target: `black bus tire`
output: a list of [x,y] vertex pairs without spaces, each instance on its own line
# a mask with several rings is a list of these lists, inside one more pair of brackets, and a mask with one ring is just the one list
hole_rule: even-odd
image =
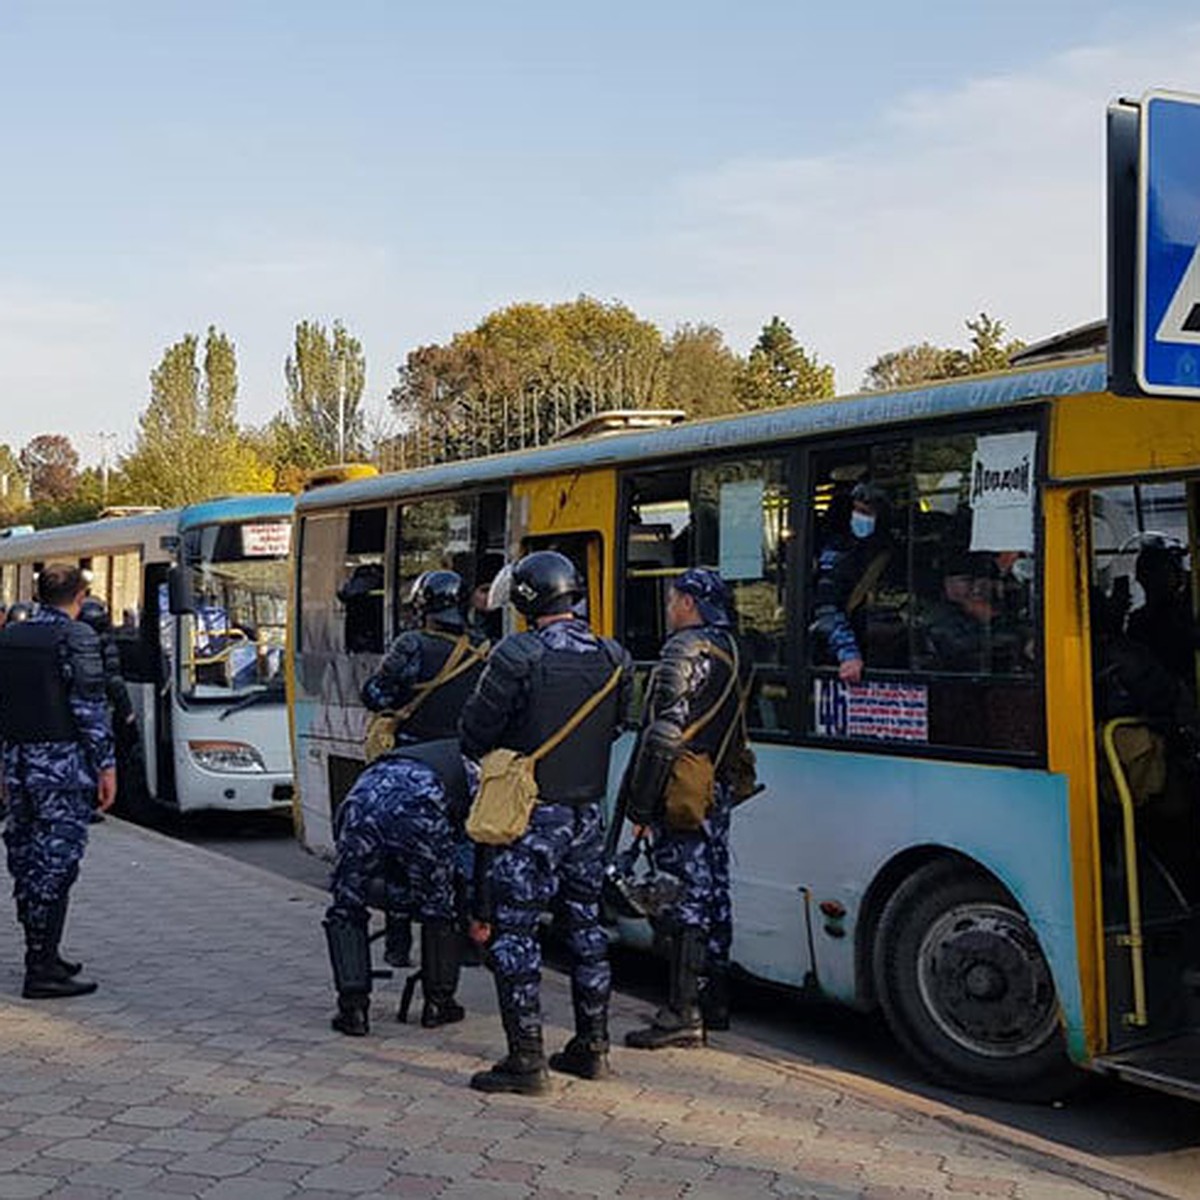
[[874,949],[874,976],[883,1012],[897,1040],[931,1078],[955,1089],[1020,1101],[1049,1101],[1070,1092],[1083,1077],[1069,1062],[1053,979],[1032,927],[1006,890],[991,877],[960,861],[946,859],[927,864],[902,883],[883,909]]

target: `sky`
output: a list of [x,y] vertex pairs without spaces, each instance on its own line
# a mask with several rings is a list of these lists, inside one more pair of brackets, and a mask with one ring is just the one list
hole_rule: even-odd
[[17,448],[38,433],[64,433],[94,462],[108,433],[129,450],[148,397],[148,375],[170,343],[215,323],[238,346],[241,420],[259,425],[284,406],[283,366],[298,320],[342,321],[365,345],[368,406],[380,409],[408,350],[472,327],[488,312],[518,300],[618,299],[668,332],[683,321],[716,324],[740,353],[776,313],[852,392],[879,353],[921,340],[965,345],[964,320],[984,309],[1030,342],[1104,314],[1104,109],[1110,100],[1161,86],[1200,93],[1200,17],[1193,0],[1046,0],[813,3],[809,0],[611,0],[603,6],[532,0],[417,5],[406,0],[207,0],[0,0],[0,440]]

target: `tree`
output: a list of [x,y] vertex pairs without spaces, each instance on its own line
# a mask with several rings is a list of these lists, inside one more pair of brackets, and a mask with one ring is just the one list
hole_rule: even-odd
[[29,506],[28,481],[17,456],[9,445],[0,443],[0,527],[18,522],[17,518]]
[[168,348],[150,376],[150,400],[139,420],[139,431],[134,451],[120,463],[120,472],[109,488],[113,500],[173,507],[224,494],[270,489],[273,480],[272,473],[241,435],[236,424],[237,369],[235,347],[227,337],[210,326],[205,339],[203,367],[197,366],[198,337],[190,333]]
[[738,356],[726,346],[721,331],[713,326],[701,323],[696,325],[686,324],[678,326],[666,343],[664,401],[669,408],[681,409],[698,419],[738,411],[737,391],[739,372],[744,366]]
[[964,322],[971,335],[971,350],[938,347],[926,341],[883,354],[867,369],[863,385],[868,391],[915,386],[927,382],[1006,369],[1011,356],[1024,347],[1025,343],[1017,339],[1005,340],[1005,325],[982,311],[977,318]]
[[30,501],[34,504],[41,502],[59,503],[68,499],[76,492],[79,480],[79,456],[68,437],[58,434],[42,434],[33,438],[22,450],[19,457],[21,472],[29,482]]
[[792,330],[780,317],[774,316],[764,326],[737,381],[738,406],[744,410],[776,407],[817,399],[828,398],[834,396],[834,367],[821,364],[798,343]]
[[286,417],[275,427],[277,446],[282,456],[276,464],[312,468],[333,462],[364,456],[364,425],[360,404],[365,385],[366,364],[360,341],[350,335],[339,321],[335,321],[331,332],[318,322],[302,321],[296,326],[293,352],[284,363],[289,407]]

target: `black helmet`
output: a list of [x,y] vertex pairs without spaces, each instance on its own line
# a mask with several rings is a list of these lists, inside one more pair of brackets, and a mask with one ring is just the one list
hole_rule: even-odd
[[101,635],[107,633],[111,628],[111,621],[107,607],[101,600],[93,596],[87,596],[82,603],[78,619],[91,627],[96,633]]
[[435,570],[425,572],[416,579],[410,591],[409,603],[415,616],[422,622],[427,618],[432,618],[439,624],[461,628],[464,624],[464,610],[467,598],[465,582],[458,573],[448,570]]
[[516,610],[524,617],[545,617],[555,613],[567,612],[583,595],[583,583],[571,559],[555,550],[537,550],[532,554],[528,554],[513,567],[511,599]]
[[7,614],[7,621],[10,623],[15,623],[27,620],[33,615],[33,606],[25,602],[17,602],[10,607]]

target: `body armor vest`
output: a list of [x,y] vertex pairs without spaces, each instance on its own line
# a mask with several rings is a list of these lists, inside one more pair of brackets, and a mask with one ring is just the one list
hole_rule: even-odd
[[[461,672],[429,694],[412,715],[396,732],[406,742],[422,742],[456,737],[459,718],[468,697],[474,689],[484,666],[484,660],[480,659],[474,666]],[[419,634],[421,658],[421,676],[417,684],[425,683],[437,675],[450,656],[457,639],[430,634],[423,631]]]
[[[606,684],[621,659],[602,642],[599,652],[583,654],[565,650],[546,650],[531,674],[529,707],[504,735],[503,745],[524,754],[531,753],[563,727],[579,707]],[[547,803],[584,804],[601,799],[606,793],[610,750],[619,706],[619,686],[554,750],[536,764],[535,775],[540,799]]]
[[[696,753],[706,753],[713,761],[725,740],[731,722],[736,719],[740,703],[736,686],[725,700],[721,708],[692,739],[688,746]],[[689,709],[685,727],[709,712],[721,696],[729,682],[731,668],[723,659],[714,658],[706,683],[702,690],[689,697]],[[700,641],[711,643],[732,656],[733,646],[732,637],[707,627],[699,637]],[[697,647],[700,654],[709,655],[708,649]]]
[[63,667],[63,648],[69,627],[64,623],[23,622],[7,626],[0,633],[0,738],[9,743],[52,742],[75,741],[78,735],[69,700],[68,686]]
[[453,819],[460,822],[465,819],[471,800],[468,782],[458,740],[444,738],[417,745],[403,747],[388,753],[387,759],[408,759],[421,762],[433,769],[442,782],[445,794],[447,813]]

